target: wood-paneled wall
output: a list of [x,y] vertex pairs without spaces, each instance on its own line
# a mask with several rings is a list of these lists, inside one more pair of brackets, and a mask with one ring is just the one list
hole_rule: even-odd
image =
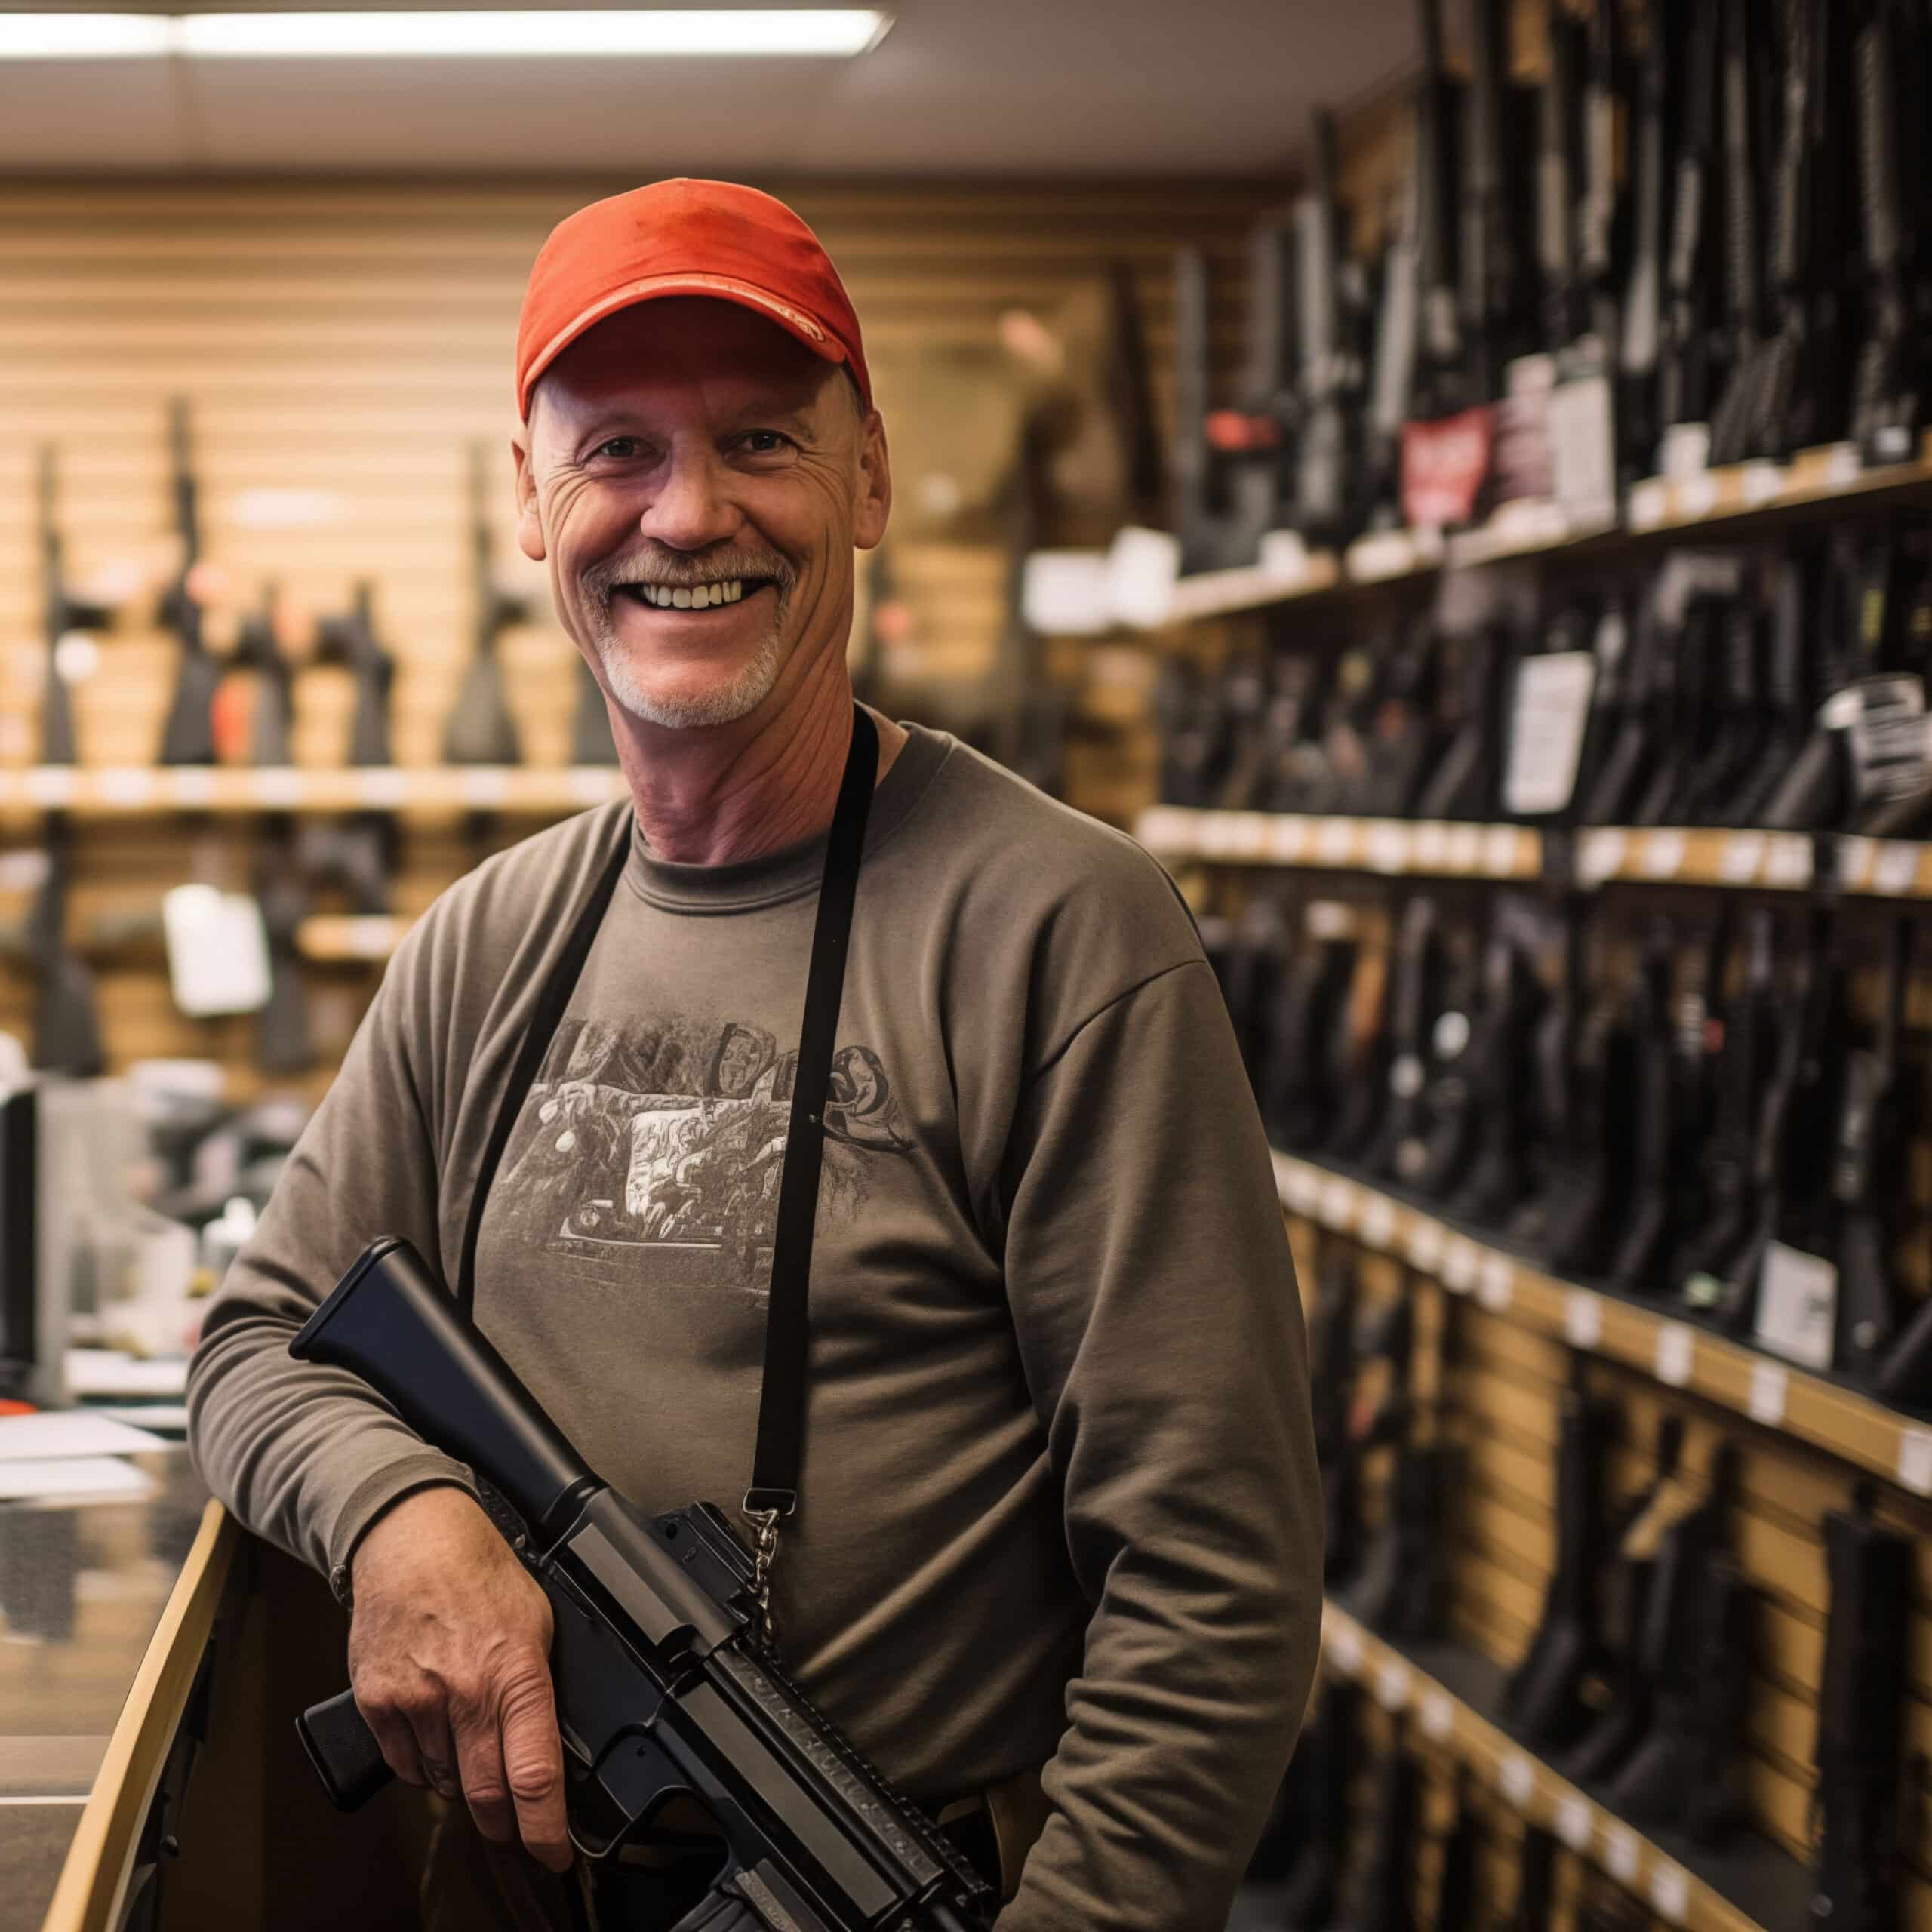
[[[165,405],[176,395],[190,401],[208,550],[245,605],[271,579],[294,604],[319,611],[343,608],[355,580],[373,579],[380,630],[398,658],[394,736],[399,762],[431,763],[471,639],[464,463],[472,438],[489,446],[497,553],[506,574],[528,569],[509,540],[510,352],[523,279],[545,233],[562,214],[625,182],[577,180],[476,184],[272,181],[10,182],[0,202],[0,764],[32,762],[42,663],[33,495],[39,445],[57,447],[70,568],[82,580],[122,561],[164,577],[171,555]],[[1004,562],[991,502],[1023,394],[999,325],[1008,310],[1028,309],[1050,328],[1091,311],[1103,263],[1120,258],[1133,267],[1164,408],[1173,350],[1171,262],[1177,244],[1202,242],[1224,269],[1217,334],[1230,355],[1237,346],[1241,239],[1258,210],[1279,197],[1268,183],[947,187],[770,181],[816,228],[839,266],[860,314],[895,458],[894,579],[917,621],[895,669],[940,685],[980,672],[1000,631]],[[162,819],[85,829],[74,897],[77,931],[190,875],[246,885],[245,832]],[[83,761],[121,764],[151,760],[170,688],[174,648],[140,598],[103,645],[98,671],[74,692]],[[248,1084],[246,1024],[188,1023],[168,1003],[157,948],[100,961],[112,1057],[213,1052]],[[506,669],[532,763],[565,762],[575,694],[572,645],[548,622],[506,638]],[[317,666],[297,678],[297,760],[337,761],[346,718],[346,673]],[[476,854],[454,826],[416,829],[395,891],[398,910],[415,912]],[[324,1081],[374,981],[369,971],[319,970]],[[32,983],[17,969],[0,978],[0,1029],[26,1023]],[[306,492],[308,522],[262,523],[272,492]],[[540,570],[529,586],[549,608]]]

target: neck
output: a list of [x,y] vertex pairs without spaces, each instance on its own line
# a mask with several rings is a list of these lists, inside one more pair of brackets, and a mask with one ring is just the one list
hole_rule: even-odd
[[[774,689],[770,703],[729,725],[677,730],[648,725],[611,705],[616,748],[633,798],[638,823],[653,854],[670,863],[716,866],[749,860],[804,841],[823,832],[830,825],[850,745],[853,694],[841,655],[822,660],[802,685],[786,692]],[[909,736],[901,728],[872,712],[880,737],[878,776],[881,780]]]

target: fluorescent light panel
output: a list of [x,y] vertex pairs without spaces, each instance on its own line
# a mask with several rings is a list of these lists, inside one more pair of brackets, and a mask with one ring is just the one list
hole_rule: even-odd
[[207,58],[712,57],[856,56],[876,44],[890,24],[890,16],[876,9],[669,9],[605,11],[577,10],[194,14],[177,15],[0,13],[0,59],[35,60],[149,57],[171,54]]

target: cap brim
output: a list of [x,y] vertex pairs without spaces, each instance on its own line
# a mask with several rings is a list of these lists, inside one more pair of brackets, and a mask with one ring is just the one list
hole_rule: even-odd
[[773,321],[819,356],[832,363],[844,363],[848,358],[843,346],[815,318],[757,285],[734,278],[688,271],[641,278],[606,293],[558,331],[537,355],[522,377],[518,404],[522,418],[528,419],[530,396],[536,382],[561,353],[595,326],[620,310],[655,300],[677,296],[697,296],[734,302]]

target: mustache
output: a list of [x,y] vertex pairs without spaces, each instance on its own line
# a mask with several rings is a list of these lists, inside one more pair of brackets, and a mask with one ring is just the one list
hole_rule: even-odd
[[771,555],[734,551],[707,558],[700,565],[648,553],[604,560],[580,572],[580,583],[585,593],[607,601],[620,586],[643,583],[660,588],[690,589],[735,579],[752,578],[771,580],[781,595],[792,586],[795,574],[783,560]]

